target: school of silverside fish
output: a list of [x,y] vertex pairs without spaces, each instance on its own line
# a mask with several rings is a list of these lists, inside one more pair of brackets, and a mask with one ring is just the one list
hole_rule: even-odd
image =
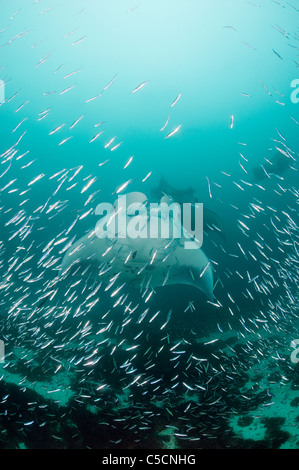
[[[81,165],[67,168],[63,161],[63,153],[77,136],[91,103],[99,102],[106,93],[113,95],[113,87],[121,77],[116,72],[95,96],[86,92],[78,112],[74,103],[72,121],[49,126],[47,139],[56,139],[61,156],[61,169],[47,173],[39,161],[43,159],[43,148],[31,150],[32,135],[64,106],[64,97],[73,93],[80,82],[81,65],[72,71],[54,61],[56,51],[49,45],[49,51],[35,64],[34,73],[50,62],[55,83],[54,89],[44,88],[38,113],[22,89],[14,89],[14,78],[2,63],[0,68],[7,95],[0,108],[1,121],[9,117],[10,135],[1,133],[0,180],[0,337],[5,346],[5,360],[0,366],[0,448],[165,448],[278,447],[288,441],[290,435],[281,429],[283,418],[261,418],[267,431],[264,439],[254,442],[238,436],[229,423],[232,418],[261,417],[260,410],[276,406],[280,398],[272,390],[290,388],[294,393],[299,390],[298,364],[290,362],[291,342],[299,337],[298,320],[299,247],[298,217],[299,189],[288,181],[297,172],[297,154],[278,127],[270,145],[274,155],[286,162],[286,168],[272,172],[273,161],[264,161],[258,170],[263,172],[261,179],[252,174],[252,168],[246,157],[246,142],[240,142],[239,162],[242,177],[235,179],[224,167],[219,169],[219,179],[206,175],[205,202],[230,211],[229,228],[239,240],[232,246],[218,227],[205,227],[203,250],[207,255],[214,279],[213,299],[185,284],[179,287],[165,286],[152,286],[149,273],[167,262],[167,246],[163,257],[151,250],[149,258],[136,272],[139,289],[134,288],[124,273],[126,265],[134,266],[135,250],[128,251],[119,272],[119,252],[110,255],[117,245],[111,242],[103,254],[95,276],[92,258],[61,273],[62,260],[80,238],[87,235],[96,224],[95,210],[101,199],[101,174],[125,142],[107,131],[105,117],[91,125]],[[117,178],[111,181],[111,203],[120,195],[137,190],[150,195],[152,170],[148,161],[148,171],[136,178],[131,170],[133,162],[142,156],[128,154],[125,160],[119,160]],[[11,36],[11,28],[26,7],[12,13],[7,24],[1,22],[0,51],[8,48],[13,56],[15,43],[28,40],[28,56],[47,39],[30,43],[30,25]],[[161,139],[176,139],[184,130],[184,122],[170,126],[170,114],[185,96],[178,90],[161,120]],[[70,49],[83,47],[88,38],[79,28],[82,11],[76,13],[78,27],[63,36]],[[298,52],[298,32],[290,32],[277,25],[275,30]],[[265,93],[281,107],[288,98],[268,85],[262,84]],[[94,162],[94,171],[86,162],[89,146],[99,145],[99,160]],[[129,95],[142,94],[152,84],[145,78],[144,82],[131,84]],[[35,7],[42,17],[55,7],[42,9],[42,1],[34,1]],[[246,195],[247,205],[238,206],[238,194]],[[289,117],[289,125],[299,129],[295,114]],[[227,126],[233,129],[236,121],[233,115]],[[298,444],[299,434],[293,438],[293,446]],[[234,194],[234,199],[226,199],[226,194]],[[298,429],[298,414],[293,429]],[[134,14],[135,7],[124,13]]]

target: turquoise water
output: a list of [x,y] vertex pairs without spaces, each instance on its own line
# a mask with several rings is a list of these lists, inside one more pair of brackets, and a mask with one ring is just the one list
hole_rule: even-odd
[[[0,384],[0,447],[129,448],[197,448],[298,447],[298,365],[290,359],[298,333],[298,176],[297,172],[299,104],[291,101],[292,81],[298,79],[298,8],[291,2],[263,0],[257,3],[244,1],[145,0],[135,4],[124,0],[19,2],[14,0],[1,4],[0,47],[0,78],[5,84],[5,100],[0,108],[0,288],[1,322],[0,333],[6,352]],[[119,188],[128,181],[124,192],[139,191],[153,199],[154,188],[176,200],[181,190],[193,187],[193,198],[214,214],[219,228],[205,225],[203,247],[213,278],[214,299],[186,283],[162,288],[149,284],[139,292],[125,274],[125,287],[112,298],[105,284],[96,289],[100,278],[70,276],[54,284],[67,246],[79,240],[96,225],[95,207],[102,202],[114,202]],[[261,180],[255,179],[253,170],[263,165]],[[126,264],[120,256],[117,268],[124,274]],[[55,295],[41,305],[41,301],[54,289]],[[22,409],[22,419],[16,418],[16,409]],[[274,167],[277,160],[286,167]]]

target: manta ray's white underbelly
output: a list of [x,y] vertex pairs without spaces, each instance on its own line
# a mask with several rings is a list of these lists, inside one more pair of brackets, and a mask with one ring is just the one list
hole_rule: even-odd
[[172,284],[192,285],[204,292],[209,298],[213,298],[213,271],[209,260],[201,249],[191,250],[186,249],[178,243],[166,250],[167,243],[163,240],[117,240],[99,239],[91,232],[82,238],[71,247],[65,255],[61,267],[61,272],[70,271],[72,266],[92,266],[92,274],[108,284],[116,275],[118,284],[123,285],[127,284],[132,287],[143,288],[157,287]]

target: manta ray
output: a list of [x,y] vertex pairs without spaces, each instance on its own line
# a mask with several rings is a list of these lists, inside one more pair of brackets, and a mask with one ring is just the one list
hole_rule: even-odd
[[[155,199],[160,200],[164,196],[168,197],[177,203],[181,205],[185,203],[189,203],[194,204],[199,201],[195,195],[196,191],[191,185],[187,188],[183,189],[179,189],[175,188],[169,184],[162,175],[158,187],[151,189],[151,194]],[[224,227],[222,222],[219,216],[213,211],[207,208],[204,203],[203,212],[204,210],[204,230],[207,232],[213,231],[217,233],[222,237],[224,241],[226,240],[225,236]]]
[[169,184],[163,176],[162,176],[159,183],[158,187],[151,189],[151,194],[155,199],[160,200],[164,196],[168,196],[176,202],[180,204],[187,203],[191,203],[198,202],[195,194],[196,190],[190,186],[185,189],[179,189],[175,188]]
[[[100,220],[98,225],[72,245],[66,253],[61,264],[59,277],[75,274],[80,275],[80,272],[88,270],[88,273],[108,286],[113,285],[112,291],[116,294],[124,289],[126,285],[139,288],[154,288],[172,284],[185,285],[191,285],[205,293],[209,299],[213,299],[213,269],[211,263],[196,241],[185,230],[182,226],[182,237],[173,238],[173,231],[170,231],[168,238],[163,237],[161,229],[164,223],[162,211],[151,212],[150,219],[146,210],[147,199],[142,193],[131,193],[127,195],[127,201],[131,202],[122,219],[122,224],[125,222],[125,226],[114,223],[116,218],[120,211],[116,201],[111,209]],[[194,244],[193,249],[187,249],[185,243],[187,239]],[[136,229],[132,237],[128,237],[127,230]],[[151,225],[151,237],[148,237],[148,230],[149,218]],[[180,221],[174,221],[177,228]],[[138,215],[136,215],[136,207],[138,207]],[[137,200],[137,206],[133,205]],[[139,211],[141,207],[145,211]]]
[[278,150],[271,159],[265,159],[265,163],[252,169],[253,174],[254,182],[258,182],[269,178],[273,175],[280,176],[284,174],[286,170],[290,168],[295,159],[289,155],[284,151],[278,149]]

